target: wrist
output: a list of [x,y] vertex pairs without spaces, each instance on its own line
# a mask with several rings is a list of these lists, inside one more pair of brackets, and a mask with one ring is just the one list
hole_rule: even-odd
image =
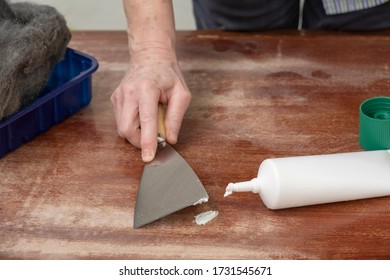
[[172,37],[160,38],[150,39],[151,35],[149,38],[137,38],[129,34],[128,37],[128,41],[129,49],[130,53],[135,53],[151,49],[162,50],[160,51],[171,52],[175,52],[175,39],[173,35]]
[[164,41],[151,40],[147,41],[139,41],[135,40],[129,36],[129,49],[130,59],[134,62],[140,62],[145,65],[148,62],[158,61],[165,60],[163,61],[177,62],[177,60],[175,51],[174,40],[170,42]]

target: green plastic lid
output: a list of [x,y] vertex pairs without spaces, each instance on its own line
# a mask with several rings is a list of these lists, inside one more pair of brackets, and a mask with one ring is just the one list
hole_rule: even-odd
[[381,150],[390,149],[390,97],[376,97],[369,99],[365,100],[360,106],[360,116],[359,139],[359,143],[362,148],[366,150]]

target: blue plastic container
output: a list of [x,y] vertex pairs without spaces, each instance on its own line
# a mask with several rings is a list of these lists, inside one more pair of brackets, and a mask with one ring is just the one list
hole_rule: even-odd
[[37,100],[0,122],[0,158],[8,152],[13,151],[24,143],[30,141],[39,134],[47,130],[54,125],[62,121],[90,103],[92,96],[92,81],[91,74],[96,71],[98,67],[98,63],[96,59],[78,51],[68,48],[65,55],[65,59],[55,66],[45,89]]

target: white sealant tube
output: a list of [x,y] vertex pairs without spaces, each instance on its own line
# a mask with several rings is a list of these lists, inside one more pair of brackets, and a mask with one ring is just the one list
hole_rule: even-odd
[[264,160],[260,165],[257,178],[250,181],[238,183],[230,183],[226,189],[225,197],[235,192],[250,192],[259,193],[264,204],[270,209],[279,209],[326,203],[377,197],[390,195],[390,150],[381,150],[379,151],[369,151],[323,155],[268,159]]

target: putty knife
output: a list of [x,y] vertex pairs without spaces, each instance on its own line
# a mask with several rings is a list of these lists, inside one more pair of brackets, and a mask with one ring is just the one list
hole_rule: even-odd
[[138,191],[134,214],[134,228],[138,228],[189,206],[208,201],[209,197],[204,187],[196,174],[188,164],[170,145],[165,142],[164,108],[159,104],[159,114],[158,137],[159,147],[153,161],[145,164]]

